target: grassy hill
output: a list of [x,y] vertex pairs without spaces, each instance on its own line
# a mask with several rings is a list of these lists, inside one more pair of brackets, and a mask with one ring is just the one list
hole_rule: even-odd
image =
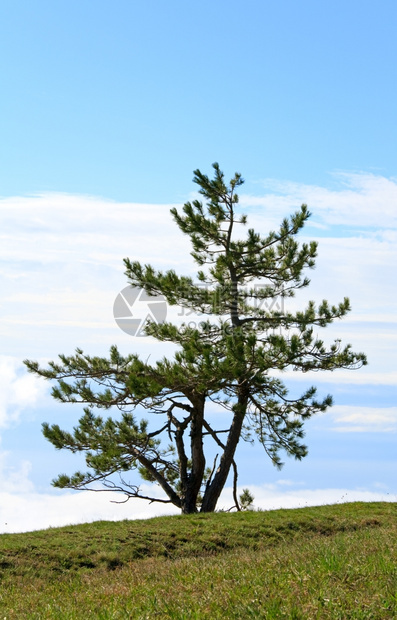
[[164,517],[141,521],[101,522],[21,534],[0,535],[0,619],[66,619],[97,618],[101,619],[154,618],[192,619],[215,618],[303,618],[368,619],[397,618],[397,503],[351,503],[321,507],[260,512],[204,514]]

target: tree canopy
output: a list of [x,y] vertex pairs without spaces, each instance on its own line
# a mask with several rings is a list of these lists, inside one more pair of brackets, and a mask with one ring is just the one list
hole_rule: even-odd
[[[240,440],[258,440],[275,466],[281,467],[281,451],[299,460],[308,453],[303,441],[305,420],[331,406],[332,396],[317,399],[315,387],[311,387],[297,398],[292,398],[278,371],[289,369],[304,372],[345,368],[354,369],[366,364],[365,354],[352,352],[350,345],[342,346],[339,339],[327,347],[316,332],[350,312],[348,297],[336,306],[324,300],[318,305],[311,301],[302,310],[293,312],[271,303],[276,297],[284,301],[310,284],[306,272],[314,267],[318,243],[298,243],[297,236],[311,215],[306,205],[281,222],[279,229],[263,235],[249,228],[244,236],[235,234],[237,227],[246,227],[247,217],[239,213],[237,188],[244,183],[238,172],[227,184],[218,164],[213,164],[213,179],[196,169],[194,179],[204,200],[187,201],[182,212],[171,210],[175,223],[191,239],[193,257],[199,268],[196,281],[171,270],[163,272],[129,259],[124,260],[128,282],[151,295],[163,295],[169,305],[179,305],[202,314],[204,319],[196,325],[149,322],[145,328],[146,334],[160,342],[172,342],[178,346],[175,355],[150,364],[134,354],[123,357],[114,345],[108,358],[88,356],[80,348],[71,356],[61,355],[45,369],[33,361],[24,361],[30,371],[56,382],[51,394],[60,402],[85,404],[83,415],[71,433],[55,425],[43,424],[43,435],[58,449],[84,453],[88,471],[70,475],[62,474],[52,482],[56,487],[76,489],[100,489],[124,493],[126,498],[142,498],[175,505],[184,513],[214,511],[230,473],[233,477],[234,501],[238,510],[236,449]],[[145,492],[139,484],[139,478],[161,487],[163,494]],[[113,411],[113,416],[103,416],[100,411]],[[222,415],[208,415],[221,409]]]

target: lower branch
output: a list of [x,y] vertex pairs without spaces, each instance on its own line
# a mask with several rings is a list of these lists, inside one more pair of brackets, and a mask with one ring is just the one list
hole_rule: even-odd
[[235,506],[237,510],[237,511],[241,511],[241,508],[238,501],[237,494],[237,485],[238,473],[237,466],[234,459],[233,458],[232,465],[234,470],[233,485],[233,498],[235,502]]

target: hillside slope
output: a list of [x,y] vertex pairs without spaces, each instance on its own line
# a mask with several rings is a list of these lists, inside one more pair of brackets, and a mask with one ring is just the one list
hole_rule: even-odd
[[0,610],[2,618],[156,618],[397,618],[397,503],[352,503],[320,507],[262,512],[199,514],[158,518],[142,521],[99,522],[22,534],[7,534],[0,536]]

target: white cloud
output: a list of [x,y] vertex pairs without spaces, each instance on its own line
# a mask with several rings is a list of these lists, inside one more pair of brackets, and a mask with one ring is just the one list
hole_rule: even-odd
[[304,203],[308,204],[310,210],[314,215],[313,220],[330,225],[352,226],[358,228],[370,227],[388,229],[397,226],[397,212],[395,206],[397,202],[397,180],[367,173],[340,173],[333,175],[339,187],[335,189],[271,179],[264,180],[262,186],[269,192],[264,196],[241,195],[241,203],[245,206],[263,207],[266,211],[265,215],[287,214]]
[[10,452],[0,452],[0,494],[5,493],[18,494],[29,493],[34,490],[34,486],[29,477],[32,467],[31,463],[27,460],[20,461],[18,468],[12,466],[9,462]]
[[102,520],[116,521],[126,519],[145,519],[155,516],[180,513],[177,508],[168,504],[152,504],[143,500],[131,500],[127,503],[117,504],[110,502],[114,499],[123,500],[122,494],[116,498],[113,493],[84,491],[78,492],[65,492],[58,494],[27,492],[27,493],[13,493],[0,491],[0,533],[7,532],[11,533],[27,531]]
[[0,427],[6,427],[18,421],[23,410],[28,407],[33,407],[45,393],[46,387],[43,381],[32,375],[27,374],[19,361],[14,358],[5,356],[0,356]]
[[[4,352],[13,355],[21,350],[21,357],[52,354],[51,345],[67,340],[74,346],[83,346],[93,338],[89,332],[95,333],[96,342],[106,339],[109,347],[120,335],[112,314],[114,298],[127,283],[124,273],[123,257],[128,257],[166,269],[178,266],[182,272],[188,273],[192,266],[189,243],[174,223],[169,211],[171,205],[119,204],[99,198],[58,194],[45,194],[29,197],[0,199],[0,288],[1,292],[0,305],[0,335]],[[124,337],[125,344],[133,344]]]
[[54,262],[65,262],[71,259],[75,263],[122,266],[122,259],[127,256],[161,264],[173,264],[186,256],[186,240],[175,224],[169,212],[172,205],[166,205],[127,203],[118,203],[97,197],[52,193],[45,193],[27,197],[14,197],[0,199],[0,220],[1,240],[0,259],[14,261],[34,261],[46,268]]
[[[288,487],[299,485],[304,485],[304,483],[303,482],[297,483],[295,481],[287,479],[280,479],[276,481],[276,485],[285,486],[290,486]],[[276,488],[275,486],[274,484],[274,488]]]
[[355,386],[362,385],[368,385],[379,386],[384,385],[395,386],[397,383],[397,371],[391,371],[385,372],[379,367],[376,372],[371,372],[369,366],[355,370],[336,370],[331,372],[327,371],[311,372],[304,373],[291,371],[279,372],[273,371],[273,375],[279,377],[284,381],[290,381],[317,385],[322,382],[329,384],[339,384]]
[[334,425],[330,429],[340,432],[382,432],[384,433],[397,432],[397,407],[372,407],[358,406],[336,405],[324,415],[332,419]]
[[[117,521],[127,519],[144,519],[162,515],[179,514],[180,512],[176,507],[166,504],[151,504],[143,500],[134,500],[121,504],[111,503],[111,493],[97,493],[85,491],[73,493],[67,492],[56,494],[28,492],[17,494],[0,490],[0,533],[8,532],[13,533],[104,520]],[[295,489],[283,490],[284,486],[294,486],[281,480],[274,485],[248,486],[254,497],[254,507],[268,510],[282,508],[291,508],[357,501],[396,501],[395,495],[388,493],[386,488],[382,487],[383,492],[378,491],[380,485],[372,485],[378,490],[362,489],[342,489],[338,488],[320,489]],[[232,497],[232,488],[226,488],[220,499],[218,508],[229,509],[234,503]]]
[[356,237],[319,239],[319,247],[316,268],[310,275],[312,283],[305,293],[305,297],[327,298],[334,303],[342,300],[344,296],[348,296],[351,301],[353,317],[367,314],[377,314],[377,321],[383,321],[383,314],[397,314],[397,296],[393,283],[395,278],[394,267],[397,262],[397,247],[394,241],[382,241],[372,235],[365,238]]

